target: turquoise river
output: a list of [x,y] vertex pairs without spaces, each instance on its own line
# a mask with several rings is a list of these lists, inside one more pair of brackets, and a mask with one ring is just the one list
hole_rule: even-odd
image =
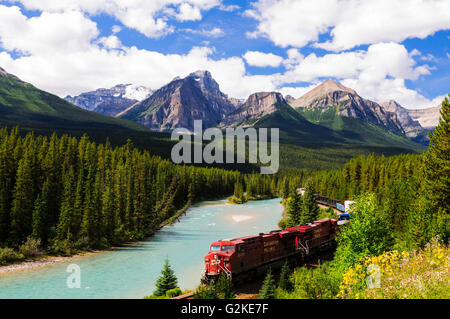
[[[180,218],[180,222],[165,227],[150,238],[137,244],[84,256],[76,257],[70,260],[32,269],[0,273],[0,298],[140,298],[153,292],[155,281],[159,277],[166,255],[179,280],[179,286],[183,289],[192,289],[198,285],[202,274],[203,258],[209,248],[210,243],[217,240],[254,234],[275,229],[283,211],[279,199],[255,201],[240,205],[227,205],[224,200],[204,202],[193,206]],[[67,279],[70,274],[67,270],[72,263],[80,267],[81,288],[68,288]]]

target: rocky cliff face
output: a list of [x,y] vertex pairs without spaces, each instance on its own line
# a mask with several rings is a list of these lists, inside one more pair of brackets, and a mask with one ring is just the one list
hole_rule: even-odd
[[410,117],[414,120],[419,122],[421,126],[425,129],[431,130],[432,129],[438,125],[440,116],[440,112],[441,106],[435,106],[437,107],[433,107],[424,109],[408,109],[407,112]]
[[409,111],[393,100],[388,101],[380,103],[380,104],[387,112],[391,112],[397,114],[397,118],[405,132],[408,137],[415,137],[423,131],[423,129],[419,122],[411,118],[408,112]]
[[146,98],[152,94],[152,90],[143,86],[139,86],[130,84],[120,84],[108,89],[101,88],[94,91],[83,93],[77,96],[66,96],[64,99],[82,108],[110,116],[114,116],[128,108],[132,105]]
[[220,123],[220,126],[233,126],[238,125],[258,119],[266,115],[270,114],[274,112],[278,109],[278,105],[283,104],[287,104],[281,93],[273,92],[260,92],[250,95],[249,97],[240,107],[233,112],[227,115],[225,119]]
[[379,104],[361,97],[353,90],[342,85],[332,80],[328,80],[299,98],[289,103],[295,108],[306,108],[329,107],[339,107],[339,115],[347,117],[352,117],[361,119],[367,122],[376,124],[394,132],[405,133],[395,113],[388,112]]
[[173,81],[156,91],[148,98],[134,105],[120,115],[120,117],[134,121],[154,130],[168,130],[181,127],[193,130],[194,120],[203,120],[203,128],[215,126],[228,114],[234,111],[239,102],[238,100],[231,100],[224,94],[220,91],[219,86],[208,71],[197,71],[189,75],[183,79],[177,77]]

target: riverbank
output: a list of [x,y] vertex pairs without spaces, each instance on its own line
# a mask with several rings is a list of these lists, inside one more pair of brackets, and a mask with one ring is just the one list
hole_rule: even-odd
[[77,259],[81,257],[90,256],[97,253],[107,251],[113,249],[113,248],[106,250],[99,250],[84,252],[70,256],[54,256],[44,255],[38,258],[34,259],[30,259],[6,265],[0,266],[0,274],[9,273],[39,268],[55,264],[56,263],[65,262]]
[[[111,251],[120,247],[136,245],[141,241],[134,241],[125,243],[119,246],[107,247],[107,248],[89,251],[81,251],[69,256],[55,256],[44,254],[40,255],[39,257],[12,262],[5,265],[0,265],[0,273],[6,273],[14,271],[27,270],[41,267],[51,265],[56,263],[68,261],[75,258],[90,255],[101,252]],[[161,223],[158,227],[143,240],[147,240],[153,236],[164,227],[172,224],[179,220],[180,217],[185,214],[189,208],[199,202],[192,204],[190,200],[189,202],[172,216],[166,220]]]
[[[110,250],[91,254],[60,259],[53,257],[46,262],[25,264],[20,267],[31,267],[20,271],[0,273],[0,298],[76,298],[140,298],[151,295],[167,256],[174,272],[178,279],[179,286],[182,290],[193,289],[200,283],[204,268],[204,256],[208,251],[210,243],[225,238],[234,238],[258,233],[274,229],[281,215],[280,199],[250,202],[244,205],[226,205],[226,199],[194,203],[185,215],[180,216],[180,221],[164,227],[148,239],[124,246],[120,246]],[[81,289],[67,289],[66,282],[68,277],[67,266],[73,263],[79,265],[81,272]],[[245,220],[239,217],[246,216]]]

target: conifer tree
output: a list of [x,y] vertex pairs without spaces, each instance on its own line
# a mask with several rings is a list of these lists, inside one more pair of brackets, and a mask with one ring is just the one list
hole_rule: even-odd
[[158,279],[156,283],[156,289],[154,293],[155,296],[165,296],[167,291],[173,289],[177,287],[178,280],[170,266],[168,258],[166,258],[165,263],[161,272],[161,276]]
[[271,271],[270,267],[267,273],[261,289],[259,293],[259,297],[262,299],[275,299],[275,290],[276,288],[274,279],[271,272]]
[[308,223],[312,222],[316,220],[319,214],[319,208],[317,204],[315,191],[313,181],[309,180],[306,185],[306,187],[305,192],[303,196],[302,213],[301,218],[300,220],[301,224]]
[[430,140],[430,145],[424,157],[424,172],[426,192],[431,202],[431,212],[435,217],[435,231],[440,233],[446,240],[450,234],[450,168],[450,109],[449,94],[442,103],[439,122],[438,126],[429,134]]
[[41,243],[45,245],[47,243],[48,229],[47,225],[49,218],[49,207],[50,193],[49,191],[50,187],[50,183],[48,179],[43,184],[41,193],[38,196],[35,202],[32,218],[32,237],[36,238],[41,240]]
[[60,215],[59,220],[57,227],[57,238],[61,241],[65,240],[69,241],[74,239],[74,232],[73,228],[74,220],[73,222],[74,210],[74,204],[75,200],[74,196],[73,185],[74,173],[72,168],[67,176],[64,181],[64,189]]
[[236,296],[235,295],[233,284],[231,280],[229,280],[224,272],[222,272],[219,276],[218,280],[215,284],[215,288],[216,292],[222,300],[223,299],[232,299]]
[[23,157],[20,161],[17,173],[16,184],[14,190],[14,198],[11,211],[11,240],[14,245],[18,245],[26,239],[32,233],[32,217],[34,206],[34,186],[35,188],[33,177],[34,168],[33,161],[33,151],[34,153],[33,145],[29,144]]
[[293,226],[300,225],[302,220],[302,209],[303,201],[302,196],[295,191],[291,194],[291,195],[287,205],[287,215],[289,218],[288,222],[288,226],[292,227]]
[[289,291],[292,289],[292,283],[290,279],[290,268],[288,262],[286,261],[283,266],[281,270],[279,284],[279,288],[280,288],[284,290]]

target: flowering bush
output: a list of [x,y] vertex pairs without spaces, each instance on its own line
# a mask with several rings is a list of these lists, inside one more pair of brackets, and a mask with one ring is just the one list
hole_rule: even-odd
[[395,250],[386,252],[378,256],[370,256],[360,258],[356,265],[350,268],[343,274],[343,278],[339,288],[338,298],[450,298],[450,276],[449,263],[450,257],[449,248],[441,245],[435,237],[422,251],[404,252],[399,252]]

